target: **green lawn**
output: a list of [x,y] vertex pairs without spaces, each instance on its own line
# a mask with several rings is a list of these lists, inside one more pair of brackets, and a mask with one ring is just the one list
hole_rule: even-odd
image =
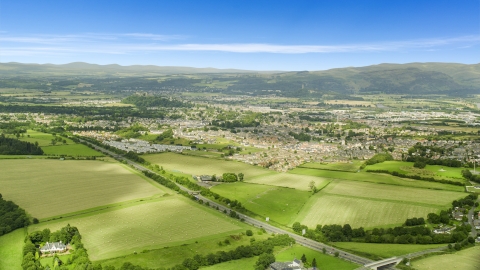
[[275,254],[276,261],[283,262],[292,261],[295,259],[301,259],[302,255],[305,254],[307,262],[311,263],[314,258],[316,259],[318,269],[327,270],[348,270],[355,269],[359,267],[359,265],[336,258],[332,256],[321,253],[296,244],[297,245],[283,249],[279,252]]
[[310,190],[310,184],[313,180],[317,189],[320,189],[329,183],[330,181],[324,178],[312,176],[308,176],[288,173],[273,173],[269,175],[256,177],[252,179],[247,179],[246,182],[260,184],[277,186],[282,187],[294,188],[294,189],[306,191]]
[[[51,145],[51,142],[54,137],[52,134],[31,130],[27,130],[27,132],[24,136],[19,138],[20,140],[29,142],[33,143],[38,142],[38,145],[42,147]],[[74,144],[76,143],[67,138],[61,137],[66,140],[67,144]]]
[[372,254],[384,259],[396,256],[399,256],[424,250],[436,248],[446,246],[446,244],[418,245],[420,244],[385,244],[367,243],[345,242],[338,242],[333,244],[338,248],[355,252]]
[[363,172],[354,173],[350,172],[332,171],[315,169],[301,168],[297,168],[289,171],[289,172],[294,174],[307,175],[321,177],[329,179],[342,179],[358,181],[364,182],[381,183],[392,185],[403,186],[417,187],[429,189],[440,189],[454,191],[464,191],[464,187],[445,184],[416,180],[401,178],[386,174],[382,174]]
[[436,179],[442,179],[460,182],[466,182],[462,176],[461,171],[465,168],[457,168],[435,165],[427,165],[424,169],[420,169],[413,167],[413,162],[393,161],[384,161],[386,162],[379,163],[372,165],[367,166],[364,170],[386,170],[392,172],[397,172],[408,175],[416,175],[424,177],[433,177]]
[[214,265],[205,267],[201,267],[200,269],[205,270],[240,270],[238,269],[246,270],[250,270],[255,268],[255,265],[258,259],[258,257],[253,257],[251,258],[247,258],[236,260],[234,260]]
[[93,261],[102,260],[127,255],[146,250],[163,248],[167,246],[174,246],[214,238],[223,237],[244,232],[247,226],[239,221],[232,219],[217,211],[200,205],[188,199],[175,195],[152,201],[136,204],[130,207],[102,211],[96,214],[92,214],[52,221],[29,226],[29,232],[48,228],[52,231],[59,229],[67,224],[77,227],[82,235],[82,241],[89,253],[89,257]]
[[65,155],[77,157],[78,156],[104,156],[104,154],[100,152],[94,150],[82,144],[69,144],[67,145],[44,146],[43,145],[42,149],[46,155]]
[[473,270],[478,270],[480,266],[480,246],[477,246],[456,252],[452,254],[446,254],[424,258],[419,260],[414,260],[411,265],[416,269],[420,270],[439,269],[450,269]]
[[325,170],[346,171],[351,172],[355,172],[359,170],[359,168],[363,162],[361,161],[355,160],[350,162],[345,162],[339,163],[341,162],[329,163],[306,163],[298,167],[304,168],[319,169]]
[[170,190],[150,181],[145,177],[121,164],[101,161],[75,160],[25,159],[1,159],[0,164],[2,171],[2,176],[0,180],[1,193],[5,199],[12,200],[34,217],[41,219],[104,205],[148,197],[162,195]]
[[272,220],[284,225],[291,224],[300,210],[307,201],[311,194],[310,192],[295,190],[295,189],[264,185],[236,182],[238,183],[224,184],[218,185],[211,188],[212,191],[228,198],[234,198],[241,202],[244,207],[251,211],[264,217],[268,217]]
[[24,229],[22,228],[9,233],[0,237],[0,269],[11,270],[20,270],[22,269],[21,265],[23,260],[22,251],[24,243],[25,233]]

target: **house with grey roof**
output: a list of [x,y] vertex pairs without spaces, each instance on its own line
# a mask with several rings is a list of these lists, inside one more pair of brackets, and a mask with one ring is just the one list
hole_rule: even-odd
[[303,268],[303,264],[300,260],[296,259],[295,259],[291,262],[275,262],[271,264],[270,265],[270,269],[273,270],[303,270],[306,268]]
[[67,248],[67,246],[60,241],[61,242],[55,242],[51,243],[47,242],[42,248],[40,248],[41,253],[50,253],[65,252]]

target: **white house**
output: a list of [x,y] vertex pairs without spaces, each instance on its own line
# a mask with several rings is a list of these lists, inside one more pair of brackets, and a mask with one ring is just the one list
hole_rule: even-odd
[[47,242],[42,248],[40,248],[41,253],[51,253],[62,252],[66,251],[67,247],[67,246],[60,241],[61,242],[55,242],[51,243]]

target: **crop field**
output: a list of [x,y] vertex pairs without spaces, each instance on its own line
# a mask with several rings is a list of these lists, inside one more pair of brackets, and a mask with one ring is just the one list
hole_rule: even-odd
[[397,172],[409,175],[418,175],[424,177],[433,177],[437,179],[444,179],[456,181],[461,182],[466,182],[462,176],[461,171],[465,168],[458,168],[448,167],[436,165],[428,165],[423,169],[413,167],[413,162],[391,161],[385,161],[385,162],[367,166],[365,170],[386,170],[392,172],[396,171]]
[[89,147],[82,144],[67,144],[69,145],[64,145],[46,146],[42,147],[42,149],[46,155],[59,155],[80,156],[103,156],[105,155],[101,153],[90,148]]
[[419,260],[413,260],[412,265],[415,269],[422,270],[445,269],[477,270],[478,270],[480,266],[480,246],[477,246],[456,252],[452,254],[446,254],[424,258]]
[[438,207],[419,206],[401,202],[370,200],[366,198],[345,197],[336,195],[324,194],[320,193],[312,197],[304,208],[300,212],[295,220],[313,229],[318,224],[326,225],[331,224],[349,224],[353,227],[363,227],[367,228],[400,225],[404,222],[406,218],[419,217],[423,217],[432,212],[439,212]]
[[5,199],[12,200],[23,208],[34,217],[41,219],[104,205],[142,198],[163,195],[167,190],[156,184],[152,184],[136,173],[119,164],[100,161],[90,161],[34,159],[1,159],[0,164],[3,173],[0,179],[1,193]]
[[23,227],[0,237],[0,269],[17,270],[21,270],[22,268],[21,266],[23,258],[22,253],[24,242],[25,234]]
[[[27,130],[27,132],[24,137],[22,137],[18,138],[23,141],[25,141],[33,143],[38,142],[38,145],[42,147],[51,145],[51,140],[55,137],[51,134],[32,130]],[[67,138],[61,137],[66,140],[67,144],[74,144],[76,143]]]
[[434,244],[430,245],[410,244],[385,244],[367,243],[345,242],[338,242],[334,244],[338,248],[361,253],[367,253],[372,254],[384,259],[396,256],[399,256],[420,251],[430,249],[447,246],[444,244]]
[[406,202],[410,204],[424,205],[442,207],[446,207],[451,206],[452,201],[466,196],[463,192],[457,192],[437,190],[422,189],[409,187],[404,187],[380,184],[350,181],[334,181],[320,193],[325,193],[351,197],[366,198],[364,199],[376,200],[393,201]]
[[294,174],[307,175],[321,177],[329,179],[342,179],[366,182],[387,184],[401,186],[417,187],[421,188],[442,190],[457,191],[461,192],[464,191],[464,187],[445,184],[439,183],[416,180],[396,177],[391,175],[385,174],[372,173],[364,172],[353,173],[351,172],[333,171],[315,169],[301,168],[297,168],[289,171],[289,172]]
[[239,173],[243,173],[245,176],[245,180],[262,175],[272,174],[273,172],[263,168],[235,161],[216,160],[200,157],[190,156],[172,153],[163,153],[159,154],[154,154],[141,156],[153,164],[157,164],[167,170],[172,171],[176,171],[192,175],[221,175],[228,172]]
[[94,261],[127,255],[145,250],[162,248],[166,246],[179,245],[183,243],[215,237],[226,236],[244,231],[246,227],[241,222],[230,218],[219,212],[199,205],[185,198],[177,196],[170,196],[151,202],[144,202],[128,207],[103,212],[93,215],[87,215],[52,221],[30,226],[29,232],[49,228],[54,231],[68,224],[77,227],[82,235],[82,241],[89,253],[90,259]]
[[299,190],[307,191],[310,190],[309,183],[314,180],[316,188],[320,189],[329,183],[330,181],[323,178],[311,176],[304,176],[295,174],[285,173],[276,173],[269,175],[265,176],[261,176],[251,179],[246,180],[246,182],[260,184],[276,186],[292,188]]
[[224,184],[218,185],[211,188],[212,191],[228,198],[234,198],[241,202],[247,209],[264,217],[268,217],[272,220],[284,225],[290,224],[311,195],[310,192],[295,190],[296,189],[278,187],[265,185],[253,184],[237,182],[238,183]]
[[304,253],[307,260],[310,264],[315,257],[318,269],[327,270],[348,270],[355,269],[359,267],[359,265],[349,262],[343,260],[338,258],[315,251],[299,245],[294,245],[294,246],[284,249],[275,254],[276,260],[281,262],[285,262],[292,261],[296,258],[296,259],[300,259]]
[[298,167],[305,168],[317,169],[328,170],[343,171],[356,172],[360,167],[362,163],[361,161],[353,161],[348,163],[344,162],[340,163],[341,162],[329,163],[306,163]]

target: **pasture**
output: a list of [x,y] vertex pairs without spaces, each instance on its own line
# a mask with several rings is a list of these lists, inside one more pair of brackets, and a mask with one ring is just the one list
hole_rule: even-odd
[[310,190],[309,183],[310,185],[311,181],[315,182],[315,186],[320,189],[331,182],[323,178],[311,176],[304,176],[295,174],[285,173],[276,173],[268,175],[256,177],[251,179],[248,179],[244,182],[252,183],[284,187],[293,188],[299,190],[306,191]]
[[343,171],[354,172],[358,171],[362,163],[362,161],[355,160],[351,162],[345,162],[323,163],[314,163],[314,162],[302,164],[299,168],[304,168],[319,169],[324,170]]
[[445,254],[434,256],[412,261],[412,266],[416,269],[420,270],[439,269],[454,269],[471,270],[475,270],[479,269],[480,263],[480,246],[477,246],[456,252],[452,254]]
[[235,161],[219,160],[214,160],[202,157],[184,155],[172,153],[163,153],[159,154],[142,155],[142,157],[151,163],[160,165],[166,170],[180,172],[192,175],[214,175],[212,174],[221,175],[227,172],[240,173],[244,173],[245,177],[245,180],[262,175],[272,174],[273,172],[263,168]]
[[429,249],[437,248],[446,246],[446,244],[434,244],[430,245],[410,244],[385,244],[367,243],[345,242],[338,242],[334,245],[341,249],[359,253],[359,254],[366,253],[374,255],[380,258],[384,259],[396,256],[406,255],[407,254]]
[[45,154],[48,155],[65,155],[77,157],[80,156],[94,156],[98,157],[100,156],[104,156],[104,154],[100,152],[94,150],[82,144],[69,144],[67,145],[63,145],[47,146],[41,147]]
[[202,270],[228,270],[249,269],[254,269],[256,263],[258,259],[257,255],[255,257],[239,259],[240,260],[234,260],[210,266],[199,268]]
[[235,199],[241,202],[244,207],[253,212],[264,217],[269,217],[270,219],[283,225],[287,225],[292,223],[297,214],[307,201],[312,194],[309,192],[297,190],[290,188],[286,188],[264,185],[237,182],[235,183],[223,184],[215,186],[211,188],[212,191],[228,198]]
[[295,220],[313,229],[318,224],[324,225],[333,224],[349,224],[353,227],[363,227],[367,228],[400,225],[404,222],[406,218],[419,217],[424,217],[431,212],[439,212],[439,207],[430,206],[432,207],[414,205],[407,203],[389,201],[371,200],[364,198],[345,197],[336,195],[324,194],[320,193],[313,196],[300,212]]
[[300,259],[304,253],[307,260],[310,264],[315,257],[318,269],[327,270],[347,270],[358,269],[359,265],[349,262],[343,260],[329,255],[324,254],[320,252],[295,244],[291,247],[286,248],[279,251],[275,253],[276,261],[285,262],[292,261],[295,259]]
[[[51,142],[54,137],[52,134],[31,130],[27,130],[27,132],[24,137],[22,137],[18,138],[22,141],[25,141],[33,143],[38,142],[39,147],[47,146],[51,145]],[[74,144],[76,143],[67,138],[62,137],[62,139],[65,139],[67,144]]]
[[0,237],[0,269],[17,270],[22,270],[21,264],[23,259],[22,252],[24,244],[25,232],[23,228],[21,228]]
[[0,180],[1,192],[5,199],[12,200],[34,217],[41,219],[100,206],[147,197],[163,195],[168,190],[159,185],[146,181],[144,177],[120,164],[100,161],[72,160],[26,159],[1,159],[2,176]]
[[465,168],[459,168],[449,167],[437,165],[428,165],[423,169],[413,167],[413,162],[393,161],[384,161],[386,162],[379,163],[372,165],[367,166],[364,170],[386,170],[390,172],[397,172],[402,173],[408,175],[416,175],[424,177],[433,177],[436,179],[443,179],[456,181],[461,182],[466,182],[462,176],[461,171]]
[[361,171],[357,173],[337,171],[332,171],[315,169],[301,168],[296,168],[288,172],[295,174],[314,176],[321,177],[328,179],[342,179],[365,182],[377,183],[401,186],[417,187],[420,188],[442,190],[457,191],[461,192],[464,191],[464,187],[432,182],[401,178],[386,174],[370,173]]
[[141,202],[129,207],[104,211],[94,215],[90,214],[32,225],[28,228],[30,232],[49,228],[53,231],[63,227],[68,223],[77,227],[82,235],[82,241],[89,253],[90,260],[94,261],[123,256],[151,249],[155,249],[195,242],[214,237],[225,237],[231,234],[237,234],[245,230],[246,226],[239,221],[227,217],[223,214],[212,209],[201,206],[185,198],[178,196],[168,196],[155,201]]

